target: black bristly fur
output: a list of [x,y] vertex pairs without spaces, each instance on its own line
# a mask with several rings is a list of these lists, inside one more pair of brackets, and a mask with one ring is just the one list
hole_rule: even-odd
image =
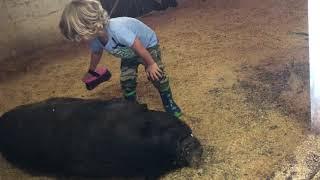
[[197,156],[201,157],[202,147],[196,138],[190,139],[192,131],[185,123],[175,117],[163,112],[148,110],[146,105],[118,100],[105,101],[101,100],[88,100],[72,98],[54,98],[42,102],[20,106],[4,114],[0,120],[0,150],[5,158],[15,165],[32,173],[44,173],[62,176],[83,176],[96,177],[119,176],[160,176],[169,171],[188,165],[189,159],[193,159],[193,151],[198,152]]

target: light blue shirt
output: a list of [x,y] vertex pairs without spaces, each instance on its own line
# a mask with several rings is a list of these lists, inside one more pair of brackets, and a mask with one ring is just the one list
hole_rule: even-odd
[[134,18],[126,17],[120,17],[116,18],[111,18],[108,24],[105,29],[108,35],[108,43],[104,46],[97,38],[93,39],[90,43],[90,48],[92,52],[98,52],[104,50],[108,52],[117,57],[124,58],[131,58],[137,56],[131,48],[136,38],[139,38],[145,48],[149,48],[158,44],[158,40],[154,31],[146,25],[140,21]]

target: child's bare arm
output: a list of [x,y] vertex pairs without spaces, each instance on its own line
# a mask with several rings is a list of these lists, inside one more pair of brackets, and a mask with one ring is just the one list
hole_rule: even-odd
[[90,70],[94,71],[99,63],[101,59],[103,51],[98,51],[100,52],[92,52],[91,55],[89,70]]
[[161,71],[158,66],[153,59],[150,53],[144,47],[141,42],[138,38],[136,38],[133,43],[132,47],[135,51],[144,61],[146,69],[147,75],[153,80],[159,80],[161,77]]
[[82,79],[82,81],[84,81],[92,76],[90,73],[87,72],[90,70],[95,71],[95,70],[101,59],[103,51],[98,51],[100,52],[92,52],[91,55],[90,63],[88,71],[86,72]]
[[155,62],[150,54],[144,47],[141,42],[138,38],[136,38],[133,43],[132,47],[138,54],[138,55],[142,57],[144,61],[146,66],[148,66],[154,64]]

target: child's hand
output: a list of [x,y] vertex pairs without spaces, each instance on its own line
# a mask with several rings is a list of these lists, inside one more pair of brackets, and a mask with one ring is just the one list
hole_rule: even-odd
[[161,79],[162,75],[162,72],[156,63],[154,63],[152,64],[147,66],[146,69],[147,76],[153,81]]
[[89,73],[87,73],[83,76],[82,81],[84,82],[88,79],[94,76]]

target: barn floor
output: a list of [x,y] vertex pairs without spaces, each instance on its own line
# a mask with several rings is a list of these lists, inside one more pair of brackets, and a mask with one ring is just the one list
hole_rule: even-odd
[[[199,170],[186,168],[167,175],[161,179],[281,179],[289,178],[298,179],[320,178],[320,138],[312,135],[309,131],[309,103],[308,96],[309,88],[307,18],[307,2],[299,0],[267,0],[263,1],[245,0],[184,0],[177,9],[170,9],[165,12],[154,13],[141,19],[155,29],[161,42],[166,69],[171,78],[171,85],[176,100],[186,114],[182,118],[190,125],[205,147],[204,161]],[[0,66],[0,112],[4,112],[18,105],[39,101],[51,97],[72,97],[109,99],[121,96],[119,82],[119,61],[105,54],[101,65],[109,67],[113,74],[112,80],[89,92],[85,90],[84,86],[80,80],[88,65],[88,52],[84,46],[72,46],[67,44],[57,47],[51,47],[19,59],[3,62]],[[138,89],[139,101],[147,103],[150,109],[162,110],[160,97],[147,79],[141,66]],[[2,159],[0,163],[0,179],[55,179],[48,177],[34,177],[12,167]]]

